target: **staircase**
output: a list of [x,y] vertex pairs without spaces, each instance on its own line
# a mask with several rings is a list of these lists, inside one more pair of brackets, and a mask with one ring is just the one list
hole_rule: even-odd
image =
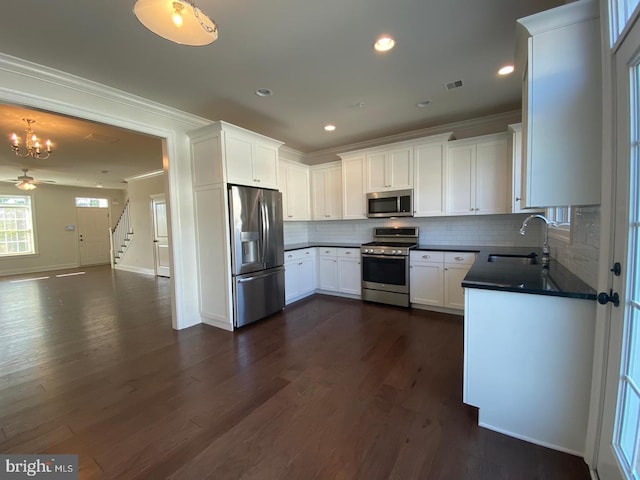
[[115,228],[110,229],[111,266],[113,269],[118,263],[126,251],[130,243],[133,236],[130,214],[130,204],[128,199],[116,224]]

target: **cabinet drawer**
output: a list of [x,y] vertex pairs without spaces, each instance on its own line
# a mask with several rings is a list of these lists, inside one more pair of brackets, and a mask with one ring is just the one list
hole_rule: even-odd
[[284,252],[284,258],[285,262],[302,259],[303,258],[307,258],[315,256],[315,248],[309,248],[305,249],[301,249]]
[[445,260],[444,258],[445,263],[471,265],[475,260],[476,256],[476,252],[444,252]]
[[321,256],[331,256],[335,257],[337,254],[337,249],[334,247],[318,247],[320,257]]
[[432,251],[410,251],[410,259],[411,263],[417,262],[436,263],[444,263],[444,252]]
[[337,257],[358,258],[360,255],[360,249],[355,248],[353,249],[338,248],[337,251]]

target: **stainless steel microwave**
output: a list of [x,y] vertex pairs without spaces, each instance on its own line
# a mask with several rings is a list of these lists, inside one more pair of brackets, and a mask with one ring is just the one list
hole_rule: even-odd
[[367,193],[367,217],[374,218],[413,216],[413,190],[409,189],[405,190],[390,191],[371,193]]

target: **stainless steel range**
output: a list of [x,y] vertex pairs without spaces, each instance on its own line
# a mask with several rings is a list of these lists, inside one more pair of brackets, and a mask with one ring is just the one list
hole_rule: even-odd
[[374,241],[361,245],[362,283],[362,300],[407,307],[409,306],[409,251],[417,246],[418,238],[418,227],[375,227],[373,234]]

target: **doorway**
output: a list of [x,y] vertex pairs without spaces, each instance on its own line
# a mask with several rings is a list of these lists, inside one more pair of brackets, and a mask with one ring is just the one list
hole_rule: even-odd
[[109,209],[96,207],[76,207],[78,230],[79,254],[80,266],[85,266],[105,264],[110,262],[109,228],[110,224]]
[[151,202],[153,225],[153,234],[154,252],[155,272],[156,276],[170,277],[170,258],[167,213],[165,194],[151,195]]

